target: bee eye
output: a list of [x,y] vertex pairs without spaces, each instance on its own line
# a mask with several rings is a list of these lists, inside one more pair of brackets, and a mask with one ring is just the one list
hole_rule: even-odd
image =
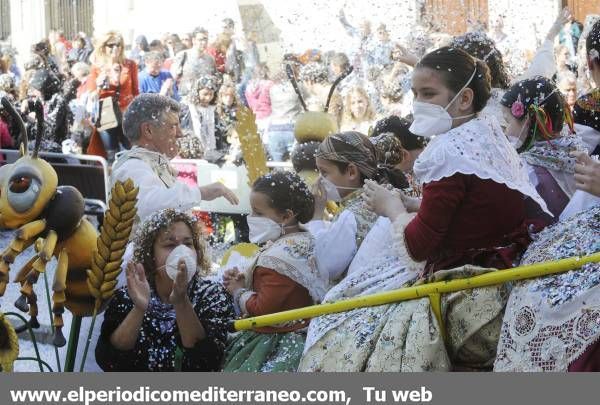
[[15,176],[9,180],[7,190],[7,198],[10,205],[16,212],[22,213],[31,209],[37,200],[41,188],[40,181],[34,177],[26,176]]
[[9,190],[14,193],[23,193],[27,191],[31,185],[32,183],[32,178],[23,176],[18,178],[14,179],[11,180],[9,186]]

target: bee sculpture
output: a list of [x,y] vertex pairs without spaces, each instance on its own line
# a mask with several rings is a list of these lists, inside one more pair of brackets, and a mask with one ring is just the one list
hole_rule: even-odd
[[[16,236],[0,254],[0,297],[4,295],[9,279],[10,266],[18,255],[34,244],[35,255],[17,272],[14,282],[21,283],[21,295],[14,304],[22,312],[30,312],[30,327],[39,327],[37,299],[33,287],[41,274],[45,272],[47,263],[54,257],[58,259],[52,287],[52,306],[54,329],[53,344],[60,347],[67,343],[62,330],[65,307],[76,316],[89,316],[98,311],[100,304],[110,298],[116,284],[116,277],[120,271],[120,264],[135,216],[135,199],[137,191],[129,180],[126,193],[121,184],[110,203],[111,208],[105,217],[112,224],[105,224],[102,234],[103,238],[99,238],[95,227],[84,216],[84,199],[76,188],[69,186],[58,186],[57,173],[49,163],[38,157],[43,127],[43,111],[40,103],[36,103],[37,135],[33,151],[29,155],[26,129],[20,116],[7,99],[1,98],[2,105],[20,125],[21,136],[20,157],[15,163],[0,167],[0,229],[16,229]],[[124,209],[114,202],[130,204]],[[110,229],[113,237],[107,236]]]

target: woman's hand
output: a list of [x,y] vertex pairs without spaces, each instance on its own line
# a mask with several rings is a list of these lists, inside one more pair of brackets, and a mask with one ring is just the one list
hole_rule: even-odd
[[122,66],[118,63],[113,63],[109,72],[110,82],[110,84],[114,86],[118,86],[120,82],[120,78],[122,69]]
[[136,308],[143,312],[147,309],[150,299],[150,287],[146,278],[143,265],[138,263],[129,262],[126,269],[126,273],[128,293]]
[[573,19],[571,12],[568,7],[564,7],[559,13],[555,21],[548,32],[546,36],[546,40],[553,41],[555,37],[559,34],[564,25]]
[[173,285],[173,289],[169,297],[169,301],[172,305],[176,306],[184,302],[187,298],[187,289],[188,285],[187,278],[187,273],[188,269],[183,258],[178,261],[178,271]]
[[365,198],[366,202],[370,209],[374,211],[377,215],[387,217],[393,222],[400,215],[407,212],[403,202],[399,195],[391,189],[386,188],[371,180],[366,180],[364,186]]
[[101,88],[104,84],[108,76],[107,72],[103,70],[101,71],[100,71],[97,77],[96,82],[97,87]]
[[575,165],[575,173],[574,175],[576,183],[576,187],[580,190],[587,192],[600,198],[600,161],[594,159],[585,152],[577,151],[570,154],[576,158],[577,162]]
[[403,193],[400,193],[400,197],[406,209],[409,213],[417,212],[420,208],[421,200],[420,198],[412,197],[409,196]]
[[404,47],[396,43],[393,52],[398,52],[397,61],[413,67],[418,63],[419,59],[416,55],[409,51]]

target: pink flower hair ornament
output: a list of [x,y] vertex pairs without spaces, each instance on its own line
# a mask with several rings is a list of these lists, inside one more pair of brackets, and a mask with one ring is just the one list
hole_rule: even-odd
[[510,109],[512,114],[515,118],[519,119],[523,117],[525,113],[525,107],[521,100],[521,96],[519,95],[516,101],[512,104]]

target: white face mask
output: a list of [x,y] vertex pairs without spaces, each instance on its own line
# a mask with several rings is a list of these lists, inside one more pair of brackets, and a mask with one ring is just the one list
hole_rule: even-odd
[[414,119],[408,131],[416,135],[431,138],[435,136],[449,131],[452,127],[453,120],[470,117],[476,114],[470,114],[463,116],[453,117],[446,111],[469,84],[475,76],[477,70],[476,68],[467,82],[457,93],[445,108],[439,105],[435,104],[416,101],[413,102],[413,115]]
[[249,215],[247,217],[247,221],[249,228],[249,238],[250,242],[257,244],[263,243],[269,241],[276,241],[284,232],[285,226],[276,222],[269,218]]
[[349,187],[337,186],[332,182],[326,178],[320,176],[319,180],[325,192],[327,201],[331,201],[338,202],[342,200],[342,197],[340,196],[339,189],[345,190],[349,190],[353,191],[359,189],[355,187]]
[[168,255],[164,266],[167,274],[174,282],[179,271],[178,266],[179,261],[183,259],[187,268],[187,279],[188,285],[196,272],[197,268],[197,256],[196,251],[184,245],[179,245]]

